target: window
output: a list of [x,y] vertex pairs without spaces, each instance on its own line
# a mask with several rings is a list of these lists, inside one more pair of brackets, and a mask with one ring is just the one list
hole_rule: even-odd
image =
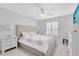
[[47,35],[51,35],[51,25],[52,27],[51,23],[46,23],[46,33]]
[[46,34],[49,35],[58,35],[58,22],[48,22],[50,23],[46,23]]
[[58,35],[58,22],[52,22],[52,31],[53,35]]

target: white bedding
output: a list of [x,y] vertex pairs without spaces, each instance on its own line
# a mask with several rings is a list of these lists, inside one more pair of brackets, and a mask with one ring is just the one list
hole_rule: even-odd
[[54,38],[52,37],[48,37],[44,35],[32,35],[31,38],[32,41],[36,41],[37,43],[37,45],[42,46],[42,44],[48,46],[50,45],[48,44],[52,44],[50,43],[52,42]]
[[48,48],[53,44],[55,43],[54,37],[49,36],[51,37],[49,37],[44,35],[38,35],[34,34],[36,35],[31,35],[30,39],[24,38],[26,37],[21,37],[19,41],[21,43],[31,47],[36,49],[42,52],[47,53]]

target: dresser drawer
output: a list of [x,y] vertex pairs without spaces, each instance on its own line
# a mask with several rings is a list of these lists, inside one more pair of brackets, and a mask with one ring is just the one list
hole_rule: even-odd
[[18,39],[14,38],[9,38],[4,40],[6,42],[16,41]]
[[5,51],[7,49],[13,48],[11,47],[16,47],[17,45],[17,39],[15,38],[7,38],[9,39],[5,39],[4,42],[4,47]]
[[4,51],[5,50],[12,48],[17,46],[16,45],[5,45],[4,47]]

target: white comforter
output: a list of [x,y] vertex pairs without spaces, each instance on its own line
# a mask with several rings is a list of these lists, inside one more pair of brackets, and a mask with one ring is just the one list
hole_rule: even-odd
[[54,38],[50,36],[50,37],[43,35],[32,35],[30,40],[28,40],[22,37],[21,38],[19,41],[20,42],[34,48],[43,52],[46,53],[46,52],[50,46],[52,42],[52,45],[55,41]]
[[43,35],[33,35],[31,38],[32,41],[38,43],[36,44],[40,46],[44,45],[49,46],[53,40],[54,38],[50,36],[50,37]]

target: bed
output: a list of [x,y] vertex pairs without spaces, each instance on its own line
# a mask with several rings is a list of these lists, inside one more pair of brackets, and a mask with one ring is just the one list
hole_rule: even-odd
[[[19,36],[19,46],[38,56],[48,56],[51,55],[52,52],[52,53],[55,47],[56,44],[56,40],[54,39],[54,36],[46,36],[46,35],[41,35],[34,32],[33,30],[30,31],[23,31],[24,29],[23,30],[19,28],[24,28],[22,26],[19,26],[18,31],[20,32],[19,34],[21,35]],[[31,29],[33,29],[32,27]],[[19,29],[21,30],[19,31]],[[24,27],[25,27],[25,26]],[[27,27],[27,26],[26,26]],[[27,29],[26,30],[27,30]]]

